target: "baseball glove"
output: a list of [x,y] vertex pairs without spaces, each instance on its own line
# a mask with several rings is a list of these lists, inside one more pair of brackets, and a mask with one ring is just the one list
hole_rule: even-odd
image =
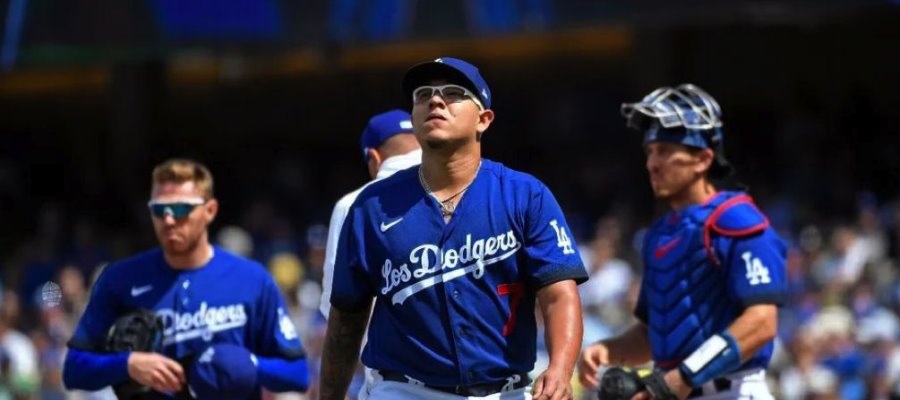
[[144,309],[138,309],[117,319],[110,328],[107,337],[107,351],[114,352],[128,352],[133,351],[158,352],[161,347],[163,328],[163,321],[152,312]]
[[664,379],[664,372],[660,370],[656,369],[649,374],[641,378],[646,389],[651,395],[653,399],[660,400],[678,400],[677,396],[670,389]]
[[601,378],[598,396],[598,400],[630,400],[633,396],[642,391],[646,391],[650,393],[653,399],[662,400],[676,400],[677,398],[671,391],[666,384],[663,377],[663,372],[659,370],[634,370],[629,368],[617,367],[611,367],[604,372]]
[[[111,352],[130,352],[134,351],[147,352],[157,352],[161,350],[163,330],[163,323],[160,318],[150,311],[142,309],[138,309],[117,319],[110,328],[107,336],[106,351]],[[114,386],[114,390],[118,399],[125,400],[136,400],[144,398],[150,394],[150,388],[131,380]]]
[[635,370],[619,367],[611,367],[604,372],[601,378],[598,395],[598,400],[629,400],[636,394],[646,389],[640,377]]

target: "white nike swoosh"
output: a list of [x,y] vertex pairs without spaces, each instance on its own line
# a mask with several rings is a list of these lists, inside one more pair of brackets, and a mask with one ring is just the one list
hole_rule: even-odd
[[381,232],[385,232],[389,229],[397,224],[403,220],[402,216],[401,218],[387,224],[383,222],[381,223],[380,228]]
[[145,285],[147,286],[136,287],[132,287],[131,290],[131,295],[132,297],[136,297],[141,295],[151,290],[152,290],[153,286],[151,285]]

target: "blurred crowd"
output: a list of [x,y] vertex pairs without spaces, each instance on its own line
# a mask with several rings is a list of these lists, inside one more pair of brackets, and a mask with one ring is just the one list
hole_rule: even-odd
[[[612,51],[575,55],[516,60],[508,55],[480,64],[497,96],[497,120],[484,140],[485,155],[537,176],[549,186],[561,204],[592,279],[580,287],[585,313],[585,344],[616,334],[630,323],[641,276],[640,243],[653,209],[637,135],[626,132],[618,111],[622,100],[633,100],[658,84],[689,80],[710,90],[726,109],[728,158],[737,166],[761,208],[788,244],[789,299],[781,310],[776,352],[767,376],[778,399],[900,399],[900,179],[900,140],[896,96],[884,88],[896,83],[889,40],[897,24],[880,9],[857,21],[842,12],[834,25],[815,21],[814,2],[796,1],[805,12],[794,14],[770,5],[750,13],[743,2],[734,2],[735,12],[711,0],[692,6],[657,0],[632,2],[559,0],[431,2],[424,8],[409,0],[339,1],[281,2],[284,22],[302,14],[302,24],[284,24],[292,40],[317,40],[326,58],[342,59],[337,47],[408,38],[487,36],[596,25],[597,20],[622,22],[635,15],[634,47],[621,56]],[[251,67],[236,56],[209,87],[174,84],[175,68],[157,60],[130,65],[118,59],[107,85],[96,93],[5,97],[0,114],[0,208],[4,219],[0,237],[0,399],[113,399],[113,392],[66,392],[60,376],[66,344],[89,298],[91,284],[106,264],[156,245],[145,205],[150,166],[174,154],[197,158],[212,168],[222,209],[211,229],[211,242],[266,265],[283,292],[310,358],[312,386],[308,394],[267,395],[269,399],[314,399],[325,324],[318,310],[328,217],[335,200],[363,183],[357,133],[368,115],[396,105],[399,72],[374,56],[375,68],[325,72],[269,82],[236,79]],[[31,53],[37,61],[71,60],[69,52],[52,57],[60,43],[137,40],[140,32],[157,35],[155,17],[168,37],[191,35],[165,23],[182,2],[158,0],[155,13],[134,2],[104,2],[103,7],[86,7],[51,1],[30,11],[22,49],[48,42],[52,51]],[[683,19],[692,10],[702,11],[713,23]],[[227,5],[243,13],[249,2],[231,1]],[[197,35],[207,25],[184,19]],[[753,26],[728,26],[743,15]],[[492,57],[496,49],[487,47],[470,51]],[[535,369],[538,373],[548,362],[542,351]],[[263,32],[278,24],[271,18],[260,24]],[[260,0],[252,4],[262,10],[276,3]],[[822,7],[869,1],[823,2]],[[301,68],[305,57],[289,58]],[[206,51],[190,51],[191,60]],[[362,383],[358,375],[350,394]]]
[[[787,260],[790,298],[781,310],[776,352],[767,376],[774,391],[780,399],[885,399],[900,395],[900,320],[900,276],[896,273],[900,256],[900,200],[880,201],[869,194],[859,196],[855,221],[826,223],[779,231],[790,245]],[[103,235],[99,227],[84,219],[70,225],[55,207],[46,207],[40,216],[38,233],[19,247],[5,262],[0,309],[0,399],[114,399],[110,390],[94,393],[66,392],[60,378],[65,345],[89,297],[90,284],[106,263],[136,251],[134,242],[153,246],[152,242]],[[264,203],[248,208],[241,225],[215,227],[210,239],[216,244],[265,264],[284,294],[311,360],[312,382],[316,381],[326,323],[318,311],[327,227],[316,223],[297,230]],[[585,344],[613,335],[634,321],[632,313],[641,276],[640,247],[643,226],[619,215],[611,215],[594,222],[595,229],[577,240],[591,280],[580,287],[585,314]],[[308,394],[266,395],[276,399],[317,399],[315,384]],[[534,373],[539,373],[548,360],[542,349]],[[767,202],[760,201],[761,208],[777,216],[777,210],[766,210]],[[581,391],[582,398],[592,398],[591,392]],[[359,376],[350,392],[358,390]]]

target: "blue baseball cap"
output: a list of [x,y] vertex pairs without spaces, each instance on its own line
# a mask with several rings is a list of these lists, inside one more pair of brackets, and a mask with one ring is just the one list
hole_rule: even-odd
[[687,129],[683,128],[663,128],[659,122],[653,122],[646,130],[644,134],[644,144],[657,141],[674,143],[700,149],[711,149],[717,152],[722,152],[723,135],[720,128],[716,128],[711,130]]
[[445,79],[453,83],[466,87],[478,96],[485,109],[491,108],[491,92],[486,82],[481,75],[477,67],[463,60],[449,57],[441,57],[432,61],[418,64],[407,70],[403,78],[402,89],[409,99],[415,89],[423,85],[428,85],[433,79]]
[[234,344],[223,343],[212,345],[205,350],[191,366],[188,372],[188,387],[193,397],[199,400],[213,399],[224,400],[241,400],[249,398],[254,390],[258,390],[257,359],[245,348]]
[[402,110],[396,109],[376,115],[369,120],[361,136],[361,145],[364,158],[367,158],[369,149],[374,149],[380,146],[390,138],[398,134],[409,134],[413,133],[413,127],[410,114]]

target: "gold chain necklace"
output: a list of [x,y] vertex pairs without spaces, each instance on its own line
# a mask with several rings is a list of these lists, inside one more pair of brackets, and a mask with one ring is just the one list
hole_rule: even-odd
[[469,188],[476,178],[481,166],[481,161],[479,161],[478,167],[471,181],[459,191],[443,200],[437,197],[425,180],[422,167],[420,166],[418,170],[418,175],[420,183],[423,188],[428,194],[436,199],[440,205],[442,216],[446,219],[452,216],[459,202],[454,203],[453,200],[459,196]]

